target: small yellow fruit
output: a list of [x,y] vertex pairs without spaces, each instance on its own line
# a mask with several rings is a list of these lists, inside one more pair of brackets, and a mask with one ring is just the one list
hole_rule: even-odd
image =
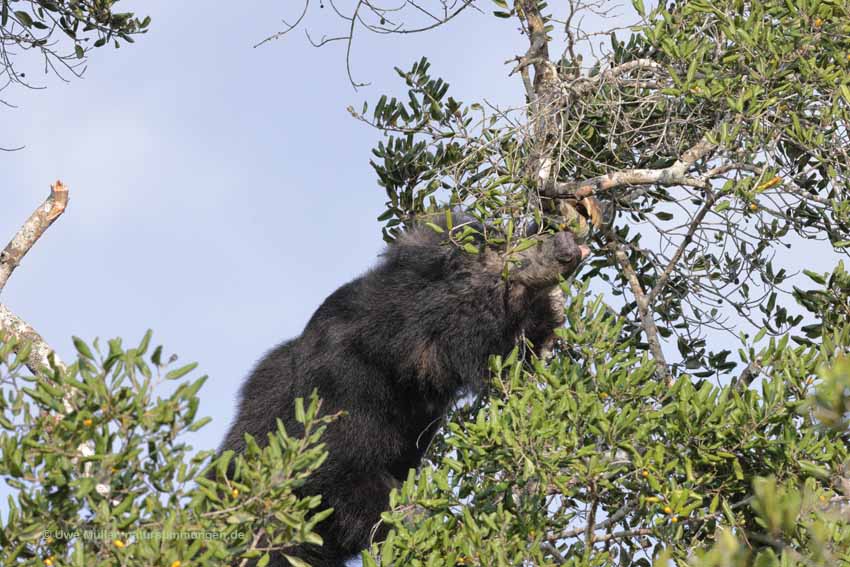
[[649,474],[647,470],[643,470],[641,473],[641,475],[645,478],[649,476]]
[[821,27],[823,23],[823,21],[820,17],[816,18],[814,22],[814,26],[817,28]]
[[239,491],[237,488],[233,488],[231,492],[232,497],[236,498],[237,497],[239,496]]
[[114,539],[113,542],[114,546],[120,549],[122,549],[127,546],[126,545],[123,541],[119,539]]
[[678,522],[678,518],[675,516],[674,515],[671,519],[672,524],[673,523],[677,523]]
[[749,210],[752,212],[757,212],[759,209],[758,205],[755,203],[751,203],[749,206]]
[[170,567],[181,567],[181,562],[180,560],[176,560],[171,563]]
[[54,563],[54,558],[55,557],[51,556],[44,559],[44,565],[48,567],[51,567]]
[[671,514],[673,510],[672,509],[671,507],[667,506],[665,506],[663,510],[665,514]]
[[87,427],[89,427],[93,424],[93,420],[89,418],[87,418],[83,420],[83,425]]

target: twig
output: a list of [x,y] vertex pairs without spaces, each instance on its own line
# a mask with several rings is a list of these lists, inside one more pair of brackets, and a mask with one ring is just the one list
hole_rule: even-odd
[[[590,529],[594,532],[603,529],[608,528],[618,522],[631,511],[633,511],[635,500],[630,500],[625,502],[622,506],[606,519],[593,525]],[[578,536],[586,532],[588,526],[573,528],[557,533],[549,534],[547,537],[551,543],[555,543],[561,540]]]
[[[250,546],[246,551],[251,551],[257,549],[260,541],[265,533],[263,529],[259,529],[256,533],[252,542]],[[246,567],[251,559],[245,558],[239,563],[239,567]]]
[[659,277],[657,281],[647,296],[647,300],[650,305],[666,284],[676,265],[693,239],[694,235],[701,224],[706,215],[711,209],[716,199],[716,194],[707,187],[705,202],[702,207],[693,218],[689,225],[688,230],[680,245]]
[[253,46],[255,49],[270,41],[279,39],[297,27],[304,18],[308,10],[310,4],[310,0],[305,0],[302,12],[296,21],[291,25],[284,21],[282,22],[289,27],[286,29],[278,32],[267,37]]
[[645,290],[641,285],[638,277],[622,246],[618,242],[615,234],[609,231],[609,248],[613,251],[615,258],[620,265],[634,295],[637,306],[642,328],[646,336],[650,351],[656,363],[658,377],[663,380],[668,387],[673,385],[673,379],[664,355],[658,335],[658,330],[651,311]]
[[42,205],[36,209],[0,254],[0,291],[1,293],[12,273],[29,250],[47,229],[64,211],[68,202],[68,187],[58,181],[51,186],[51,193]]
[[552,560],[558,565],[563,565],[566,563],[566,559],[563,556],[552,543],[546,541],[541,544],[541,548],[552,556]]

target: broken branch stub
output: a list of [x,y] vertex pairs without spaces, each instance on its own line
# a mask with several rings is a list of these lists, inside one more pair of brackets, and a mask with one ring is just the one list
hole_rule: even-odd
[[1,293],[12,273],[35,243],[47,229],[66,209],[69,198],[69,189],[58,179],[51,187],[51,192],[43,204],[37,207],[0,254],[0,291]]

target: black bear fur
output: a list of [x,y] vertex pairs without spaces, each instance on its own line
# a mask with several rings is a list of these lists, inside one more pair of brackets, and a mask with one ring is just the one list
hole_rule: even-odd
[[[252,434],[261,445],[280,418],[290,433],[301,430],[294,417],[294,399],[308,397],[315,388],[323,402],[323,412],[333,413],[344,409],[345,414],[330,425],[323,436],[330,456],[300,490],[302,495],[322,494],[322,504],[335,510],[317,529],[324,542],[322,546],[307,545],[285,551],[318,567],[340,567],[374,538],[378,542],[386,533],[380,527],[373,531],[387,505],[390,490],[405,480],[410,469],[417,468],[448,407],[461,392],[479,389],[487,380],[489,354],[507,355],[523,336],[539,349],[550,347],[556,328],[563,324],[563,297],[558,286],[559,276],[572,273],[588,250],[578,246],[569,231],[546,237],[541,244],[525,252],[505,278],[505,257],[487,246],[478,254],[469,254],[448,242],[446,236],[421,223],[403,234],[387,248],[379,265],[332,293],[316,311],[300,336],[281,344],[260,360],[242,387],[238,413],[220,449],[244,450],[244,433]],[[274,566],[289,565],[280,555],[269,563]],[[456,217],[455,226],[465,221]]]

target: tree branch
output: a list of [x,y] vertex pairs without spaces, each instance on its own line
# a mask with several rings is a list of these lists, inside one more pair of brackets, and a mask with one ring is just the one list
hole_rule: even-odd
[[[69,188],[57,180],[51,187],[51,193],[44,203],[36,209],[0,255],[0,292],[22,259],[46,230],[66,209],[69,198]],[[66,367],[54,350],[35,329],[0,303],[0,335],[7,335],[15,338],[18,342],[14,349],[16,353],[24,343],[30,343],[31,350],[25,364],[34,375],[49,375],[55,369],[65,372]],[[66,389],[62,396],[63,414],[71,413],[75,407],[73,401],[74,389]],[[91,439],[78,446],[78,455],[75,459],[89,457],[95,454],[94,443]],[[107,484],[97,483],[94,489],[103,496],[109,496],[111,489]],[[91,476],[91,463],[84,463],[83,468],[83,476]]]
[[30,342],[31,350],[26,365],[33,374],[38,374],[51,371],[55,367],[64,370],[65,366],[58,356],[42,337],[27,323],[0,303],[0,333],[4,333],[16,339],[20,342]]
[[547,541],[541,544],[542,551],[548,552],[552,556],[552,560],[558,565],[562,565],[566,564],[566,560],[563,556],[557,549],[554,544]]
[[733,383],[736,390],[740,392],[745,391],[761,373],[762,369],[762,364],[761,357],[757,357],[748,364],[741,373],[737,380]]
[[[548,151],[550,140],[557,132],[558,114],[552,110],[556,106],[550,103],[554,98],[560,96],[559,82],[557,69],[551,61],[548,46],[549,39],[546,30],[546,20],[539,10],[538,0],[518,0],[517,5],[523,25],[528,36],[530,44],[525,56],[521,58],[520,65],[526,62],[534,68],[534,77],[530,93],[526,67],[520,68],[529,100],[529,119],[533,123],[531,143],[532,148],[526,164],[526,170],[530,178],[535,179],[540,187],[544,186],[548,179],[552,164]],[[539,204],[538,194],[532,190],[529,195],[533,203]]]
[[42,205],[36,209],[0,254],[0,291],[1,293],[12,273],[29,250],[53,222],[64,212],[69,199],[68,188],[59,181],[51,185],[51,193]]
[[647,297],[648,302],[650,305],[666,284],[676,265],[693,239],[694,235],[701,224],[706,215],[711,209],[716,199],[716,194],[710,189],[706,187],[706,200],[702,207],[693,218],[690,224],[687,232],[682,242],[650,291]]
[[609,247],[613,252],[615,258],[620,265],[634,295],[642,328],[646,336],[650,351],[656,363],[658,377],[663,380],[667,386],[673,386],[673,380],[660,343],[657,327],[650,309],[647,296],[632,265],[623,249],[617,241],[615,234],[609,233]]
[[521,9],[529,38],[530,46],[523,59],[532,63],[535,72],[534,83],[535,94],[540,95],[542,90],[546,87],[546,83],[552,84],[557,82],[557,70],[550,60],[548,45],[549,40],[545,28],[545,20],[539,9],[537,0],[519,0],[518,5]]
[[604,191],[624,186],[656,184],[669,186],[676,185],[682,185],[706,189],[710,188],[709,181],[705,177],[697,178],[686,176],[686,172],[695,162],[711,153],[716,146],[704,138],[695,145],[682,154],[679,160],[667,168],[655,169],[633,169],[621,170],[579,181],[567,182],[548,181],[544,186],[542,191],[545,196],[556,198],[569,196],[579,199],[593,195],[598,192]]
[[[58,181],[51,186],[51,192],[43,204],[36,208],[31,215],[0,254],[0,292],[3,289],[12,273],[27,253],[46,230],[66,209],[69,198],[68,187]],[[31,345],[31,351],[26,364],[33,374],[37,374],[52,370],[54,366],[61,369],[66,368],[59,358],[53,353],[53,366],[50,362],[51,355],[54,351],[40,335],[27,323],[0,303],[0,331],[18,340],[20,344],[28,341]]]

